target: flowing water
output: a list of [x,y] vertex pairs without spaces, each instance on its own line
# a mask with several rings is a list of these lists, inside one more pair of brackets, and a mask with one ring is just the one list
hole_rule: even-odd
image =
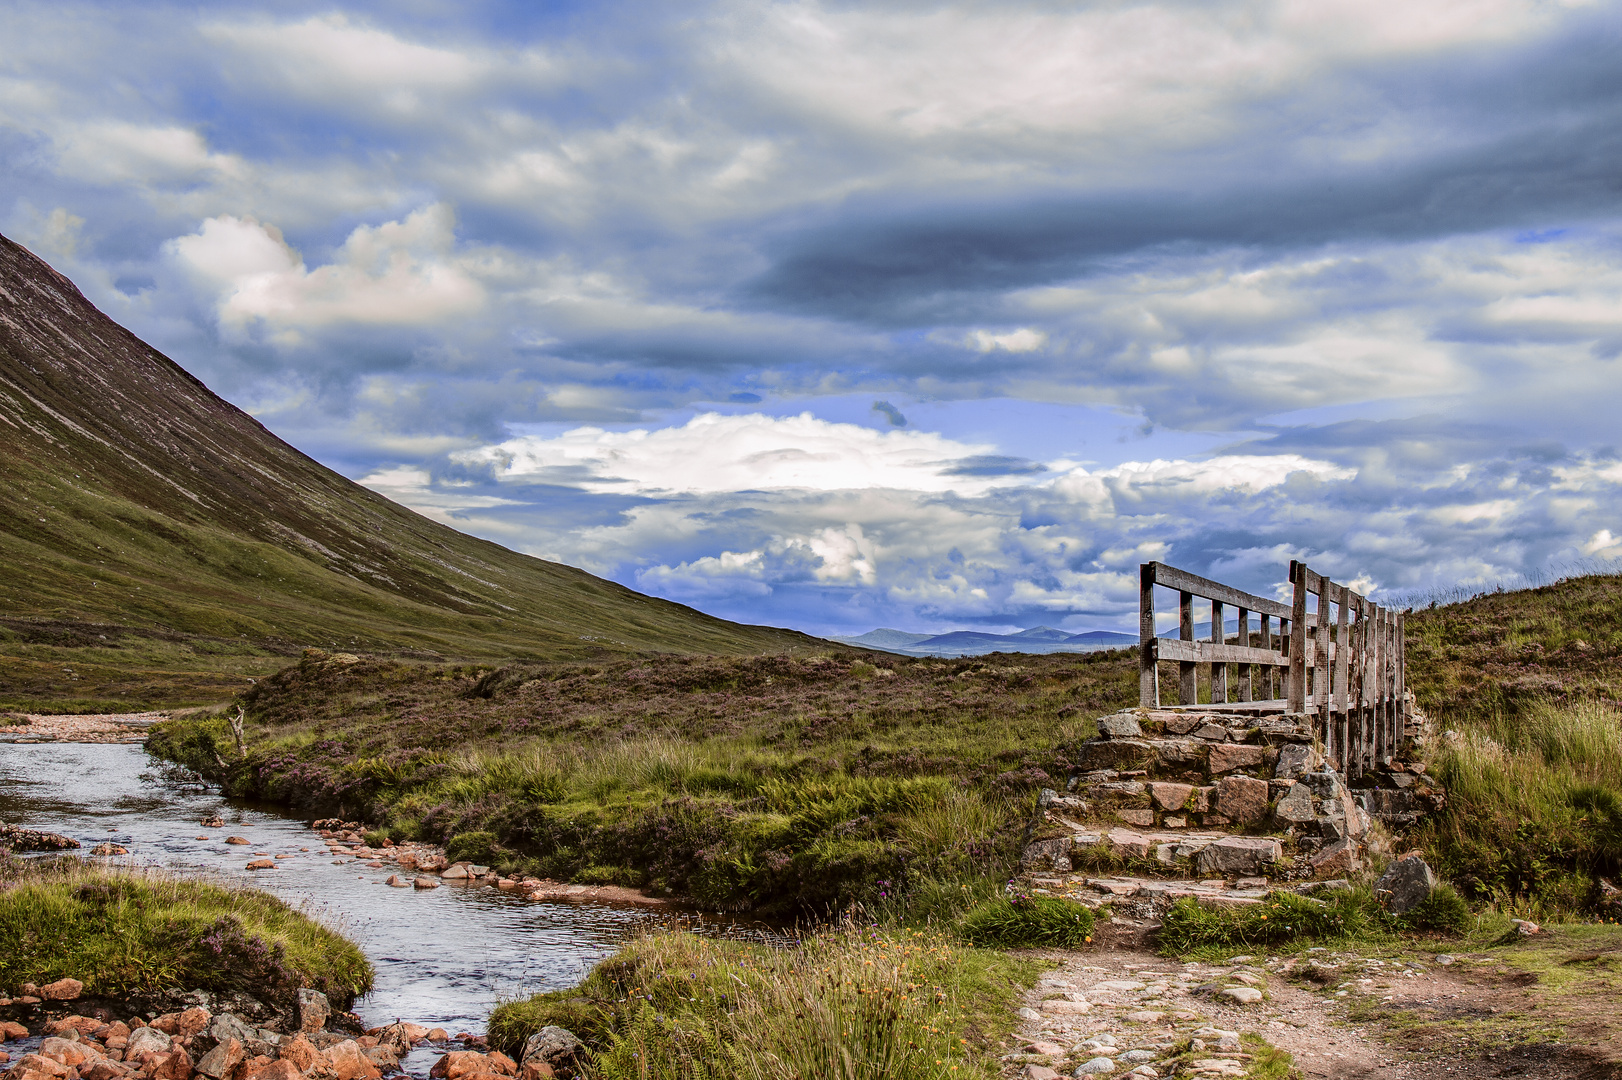
[[[571,986],[630,933],[673,917],[611,905],[531,902],[493,888],[449,883],[435,890],[396,889],[382,883],[392,869],[374,870],[347,858],[336,862],[305,820],[292,818],[274,807],[225,798],[201,786],[173,783],[138,744],[0,743],[0,821],[70,836],[88,848],[107,840],[129,849],[122,861],[161,866],[268,889],[342,932],[362,948],[376,969],[375,987],[354,1009],[370,1027],[398,1019],[481,1034],[490,1009],[500,1000]],[[274,871],[246,872],[244,865],[258,852],[284,856]],[[201,829],[198,822],[216,813],[226,820],[226,828]],[[225,845],[227,835],[248,837],[250,847]]]

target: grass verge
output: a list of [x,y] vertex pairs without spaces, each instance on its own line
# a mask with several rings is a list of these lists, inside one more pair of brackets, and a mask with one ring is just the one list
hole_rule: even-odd
[[134,998],[175,987],[246,993],[283,1008],[291,1006],[299,988],[318,988],[342,1009],[371,987],[373,971],[360,950],[342,936],[267,893],[185,879],[158,872],[91,866],[71,858],[24,863],[8,859],[0,874],[0,987],[14,995],[23,982],[45,984],[68,976],[83,982],[87,996]]
[[870,904],[921,891],[929,881],[1003,881],[1015,862],[1037,789],[1068,776],[1075,744],[1094,733],[1093,718],[1133,699],[1136,665],[1120,652],[1079,656],[997,656],[947,661],[829,655],[732,658],[653,657],[602,663],[486,667],[409,665],[314,653],[244,695],[251,722],[246,760],[233,748],[222,719],[200,715],[157,725],[149,748],[198,770],[236,794],[289,803],[317,816],[364,817],[391,839],[426,839],[505,871],[693,897],[708,907],[829,915],[859,901]]
[[598,966],[578,988],[500,1005],[490,1020],[491,1044],[513,1055],[529,1035],[550,1023],[570,1028],[594,1050],[592,1076],[598,1080],[651,1076],[788,1080],[803,1077],[851,1078],[880,1076],[910,1080],[995,1076],[991,1051],[1020,990],[1032,983],[1043,964],[960,945],[942,934],[919,930],[886,930],[847,923],[818,932],[792,948],[778,949],[677,933],[655,933],[630,944]]

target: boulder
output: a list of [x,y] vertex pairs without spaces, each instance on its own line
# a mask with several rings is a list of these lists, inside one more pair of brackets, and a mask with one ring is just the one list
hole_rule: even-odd
[[1343,838],[1335,841],[1322,849],[1312,857],[1311,862],[1314,877],[1347,877],[1361,869],[1360,848],[1357,842],[1348,838]]
[[125,1060],[135,1060],[146,1053],[166,1053],[170,1048],[170,1036],[150,1026],[135,1028],[129,1036],[125,1051]]
[[315,1047],[301,1033],[290,1037],[283,1037],[278,1050],[280,1060],[290,1062],[302,1072],[309,1072],[319,1061],[319,1054]]
[[16,1022],[9,1021],[0,1021],[0,1042],[21,1040],[29,1037],[29,1033],[26,1027]]
[[1123,858],[1145,858],[1149,855],[1150,841],[1142,835],[1123,828],[1117,828],[1109,831],[1105,838],[1111,854]]
[[200,1059],[195,1066],[197,1073],[215,1080],[229,1080],[235,1070],[247,1057],[245,1046],[239,1039],[227,1038],[219,1042]]
[[519,1075],[519,1080],[552,1080],[556,1074],[554,1069],[547,1063],[540,1061],[533,1061],[522,1066]]
[[77,1074],[72,1068],[36,1053],[24,1054],[6,1070],[3,1076],[4,1080],[28,1080],[32,1077],[50,1078],[64,1080],[74,1080]]
[[1313,765],[1314,752],[1311,746],[1299,743],[1289,743],[1280,748],[1278,761],[1274,771],[1275,778],[1282,779],[1299,780]]
[[1391,864],[1374,885],[1374,895],[1386,910],[1394,914],[1403,914],[1429,897],[1439,884],[1437,877],[1424,859],[1417,855],[1410,855]]
[[1214,776],[1245,768],[1259,768],[1265,760],[1265,748],[1257,746],[1224,743],[1212,745],[1209,752],[1208,765],[1210,774]]
[[416,860],[416,869],[426,872],[436,872],[447,868],[448,860],[442,853],[432,855],[419,855]]
[[1153,782],[1145,785],[1154,805],[1161,810],[1172,811],[1182,809],[1194,794],[1194,785],[1165,782]]
[[1112,812],[1118,819],[1126,824],[1144,828],[1152,828],[1155,824],[1155,812],[1149,809],[1135,808],[1119,808]]
[[263,858],[250,861],[245,867],[246,870],[254,871],[267,870],[272,870],[277,868],[276,862],[270,858]]
[[1022,1080],[1062,1080],[1061,1074],[1050,1067],[1036,1064],[1027,1064],[1019,1075]]
[[36,1053],[69,1067],[76,1067],[95,1057],[103,1056],[99,1052],[90,1050],[87,1044],[58,1037],[49,1037],[42,1040]]
[[397,874],[393,874],[388,877],[384,883],[391,887],[402,888],[411,887],[411,882],[407,881]]
[[414,879],[412,883],[413,887],[417,889],[435,889],[440,887],[440,882],[435,878],[423,876],[419,876]]
[[1130,712],[1122,712],[1103,717],[1096,722],[1101,735],[1113,738],[1140,738],[1143,734],[1142,727],[1137,716]]
[[1243,824],[1256,824],[1264,820],[1268,812],[1270,788],[1266,781],[1243,776],[1229,776],[1220,781],[1217,787],[1214,810],[1232,821]]
[[399,1071],[399,1060],[401,1055],[395,1052],[392,1046],[384,1045],[363,1048],[363,1055],[384,1074]]
[[429,1075],[434,1080],[463,1080],[476,1074],[494,1071],[485,1055],[471,1051],[453,1051],[440,1057],[431,1068]]
[[166,1054],[160,1055],[152,1061],[152,1080],[191,1080],[193,1073],[192,1061],[185,1049],[177,1047]]
[[239,836],[231,836],[226,838],[225,843],[232,845],[236,845],[245,846],[250,844],[251,842],[248,838]]
[[1238,1004],[1243,1005],[1255,1004],[1261,1002],[1264,998],[1263,992],[1251,986],[1239,986],[1235,987],[1228,987],[1220,991],[1219,996],[1227,998]]
[[1196,864],[1200,873],[1207,876],[1251,876],[1264,873],[1266,869],[1279,861],[1283,855],[1282,845],[1276,839],[1228,836],[1212,842],[1201,849],[1196,857]]
[[91,849],[91,856],[108,857],[128,854],[127,849],[120,845],[110,842],[104,842]]
[[103,1058],[79,1069],[81,1080],[120,1080],[130,1074],[130,1070],[122,1064]]
[[1276,805],[1273,812],[1275,818],[1283,827],[1298,826],[1313,820],[1315,815],[1311,789],[1303,783],[1294,783]]
[[336,1043],[324,1051],[324,1055],[330,1063],[333,1074],[340,1080],[377,1080],[381,1075],[381,1070],[368,1059],[355,1041],[350,1038]]
[[302,988],[297,991],[296,1007],[299,1033],[310,1035],[322,1031],[331,1015],[331,1006],[326,996],[321,992],[307,988]]
[[41,999],[56,1001],[66,1001],[77,1000],[83,993],[84,985],[81,981],[70,978],[63,978],[38,988],[37,994]]
[[1101,1075],[1114,1072],[1118,1067],[1114,1061],[1108,1057],[1102,1056],[1097,1056],[1077,1066],[1073,1073],[1074,1076]]
[[526,1039],[520,1060],[525,1065],[535,1062],[543,1062],[555,1068],[572,1061],[582,1048],[582,1043],[571,1031],[554,1025],[548,1025]]
[[294,1063],[286,1059],[277,1059],[255,1070],[245,1071],[242,1080],[303,1080],[303,1073]]
[[491,1051],[486,1056],[492,1071],[505,1076],[516,1076],[518,1071],[518,1065],[513,1059],[498,1051]]
[[468,879],[472,876],[468,864],[460,862],[450,866],[440,873],[440,877],[445,879],[458,880]]
[[1072,869],[1071,854],[1073,847],[1073,838],[1067,836],[1033,843],[1026,846],[1022,853],[1021,866],[1024,871],[1069,873]]
[[230,1013],[221,1013],[213,1018],[207,1030],[208,1036],[218,1044],[233,1038],[240,1042],[249,1053],[263,1052],[255,1044],[263,1044],[264,1041],[257,1030]]
[[0,823],[0,846],[8,847],[15,852],[54,851],[76,849],[81,846],[78,841],[59,834],[25,829]]

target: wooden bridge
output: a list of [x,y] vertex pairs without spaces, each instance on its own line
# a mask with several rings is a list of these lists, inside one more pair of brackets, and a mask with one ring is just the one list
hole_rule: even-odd
[[[1327,759],[1346,777],[1390,764],[1402,741],[1404,724],[1405,662],[1402,613],[1375,603],[1294,560],[1289,567],[1294,599],[1291,605],[1241,591],[1158,562],[1143,563],[1140,572],[1140,706],[1153,709],[1219,708],[1227,712],[1310,713]],[[1178,637],[1156,636],[1156,588],[1178,593]],[[1176,664],[1176,703],[1162,701],[1161,664]],[[1210,639],[1195,639],[1195,600],[1210,605]],[[1227,633],[1228,609],[1236,611],[1236,634]],[[1201,686],[1201,668],[1209,670]]]

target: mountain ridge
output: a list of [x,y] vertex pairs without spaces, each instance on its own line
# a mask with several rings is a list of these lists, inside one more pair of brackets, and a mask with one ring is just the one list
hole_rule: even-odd
[[737,624],[637,592],[581,570],[523,555],[432,521],[336,473],[289,445],[91,304],[72,282],[13,241],[0,236],[0,563],[1,645],[72,637],[116,651],[130,635],[172,635],[284,657],[301,645],[460,658],[579,658],[614,652],[758,653],[828,647],[826,643],[794,631]]

